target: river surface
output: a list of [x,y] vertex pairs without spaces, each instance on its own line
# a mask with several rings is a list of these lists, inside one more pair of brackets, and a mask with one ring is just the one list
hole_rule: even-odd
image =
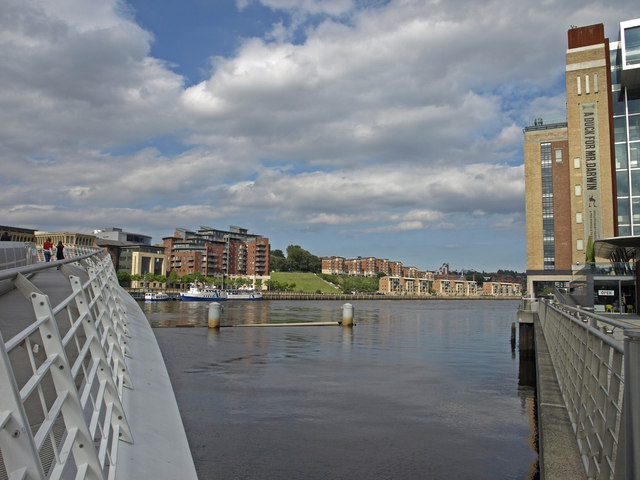
[[[199,478],[209,479],[534,479],[536,468],[533,374],[511,349],[511,326],[516,317],[517,301],[395,301],[354,301],[354,328],[336,326],[252,328],[231,328],[223,325],[259,323],[324,322],[341,320],[343,301],[272,301],[223,303],[221,330],[206,329],[208,304],[203,302],[141,303],[159,342],[173,385]],[[177,326],[197,328],[160,328]]]

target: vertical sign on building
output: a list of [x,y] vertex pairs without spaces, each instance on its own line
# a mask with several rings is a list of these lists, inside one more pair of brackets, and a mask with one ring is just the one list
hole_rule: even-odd
[[602,234],[601,203],[601,192],[599,146],[598,136],[597,103],[582,103],[580,107],[581,135],[582,144],[583,170],[583,185],[585,236],[595,239],[601,238]]

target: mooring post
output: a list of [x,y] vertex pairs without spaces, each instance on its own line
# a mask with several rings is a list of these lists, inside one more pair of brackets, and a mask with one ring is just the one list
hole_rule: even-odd
[[354,312],[353,305],[349,303],[347,303],[342,306],[342,326],[345,327],[349,327],[353,326],[353,320]]
[[209,306],[208,313],[208,328],[220,328],[220,319],[222,307],[220,303],[216,302],[212,302]]

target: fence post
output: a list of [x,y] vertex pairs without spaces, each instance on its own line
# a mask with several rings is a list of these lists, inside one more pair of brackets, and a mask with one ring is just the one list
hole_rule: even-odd
[[0,393],[0,449],[3,453],[4,464],[9,478],[23,478],[44,479],[45,475],[38,454],[30,426],[21,399],[2,335],[0,333],[0,383],[3,387]]
[[640,330],[625,330],[624,349],[624,399],[625,435],[626,479],[635,479],[640,473],[640,368],[637,366],[640,365]]

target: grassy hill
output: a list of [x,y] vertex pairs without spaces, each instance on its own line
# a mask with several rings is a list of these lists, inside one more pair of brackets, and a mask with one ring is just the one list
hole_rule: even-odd
[[316,293],[319,291],[322,293],[340,293],[342,292],[320,278],[316,274],[310,273],[286,272],[271,272],[271,279],[280,283],[295,283],[296,285],[293,291],[307,293]]

